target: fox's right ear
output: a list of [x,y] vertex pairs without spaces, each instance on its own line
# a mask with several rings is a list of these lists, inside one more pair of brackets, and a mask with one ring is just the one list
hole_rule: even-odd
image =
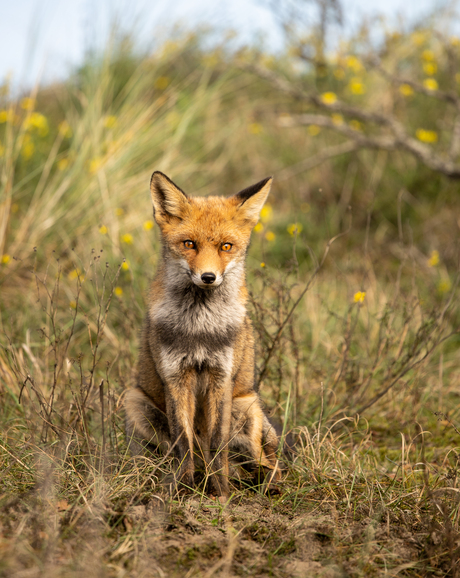
[[188,198],[182,190],[176,185],[165,175],[159,171],[155,171],[152,175],[150,183],[150,187],[151,195],[154,211],[155,220],[160,224],[171,217],[181,218],[188,205]]

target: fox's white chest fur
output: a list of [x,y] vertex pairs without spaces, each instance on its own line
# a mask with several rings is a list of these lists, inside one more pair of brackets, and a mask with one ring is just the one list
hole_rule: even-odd
[[166,289],[163,299],[152,306],[149,312],[151,323],[161,346],[161,370],[166,378],[188,367],[221,369],[226,375],[231,374],[233,357],[233,343],[246,315],[245,304],[238,299],[241,282],[244,275],[244,263],[235,263],[224,276],[222,284],[214,289],[200,289],[191,282],[186,270],[179,262],[169,262],[166,272]]

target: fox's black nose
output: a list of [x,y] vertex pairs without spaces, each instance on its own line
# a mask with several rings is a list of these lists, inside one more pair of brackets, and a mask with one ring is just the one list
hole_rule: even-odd
[[206,284],[212,284],[216,280],[216,276],[214,273],[210,272],[206,272],[201,275],[201,277],[202,281]]

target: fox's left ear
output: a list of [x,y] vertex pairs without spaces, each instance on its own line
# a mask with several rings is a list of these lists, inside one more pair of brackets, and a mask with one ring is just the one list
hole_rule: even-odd
[[181,218],[186,210],[189,202],[187,197],[183,191],[165,175],[159,171],[155,171],[151,177],[150,186],[151,195],[154,211],[154,215],[155,219],[160,226],[163,222],[167,221],[172,217]]
[[260,212],[270,191],[273,177],[269,177],[239,192],[233,197],[238,203],[238,214],[241,215],[254,226],[258,221]]

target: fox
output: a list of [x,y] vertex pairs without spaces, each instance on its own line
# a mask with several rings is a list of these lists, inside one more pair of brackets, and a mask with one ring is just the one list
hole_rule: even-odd
[[243,463],[245,468],[270,478],[268,483],[279,481],[280,473],[277,456],[279,438],[264,410],[255,380],[255,345],[252,325],[247,311],[248,291],[246,281],[245,263],[252,230],[259,220],[260,212],[268,196],[273,178],[269,177],[229,197],[216,196],[200,197],[189,196],[162,172],[155,171],[151,177],[150,188],[154,218],[161,235],[161,258],[148,295],[147,310],[141,335],[135,386],[128,390],[125,399],[126,434],[130,451],[133,455],[151,452],[173,453],[176,462],[175,483],[187,488],[194,488],[195,458],[205,464],[211,492],[225,500],[229,495],[229,460]]

